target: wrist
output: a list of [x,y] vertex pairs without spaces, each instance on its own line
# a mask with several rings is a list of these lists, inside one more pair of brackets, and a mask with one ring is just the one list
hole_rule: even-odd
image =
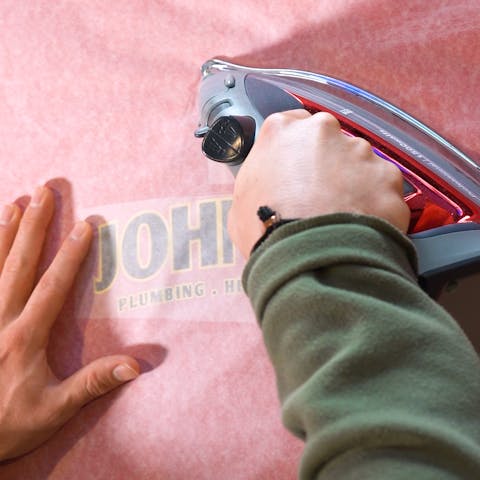
[[244,288],[251,300],[258,317],[260,319],[269,296],[292,277],[320,269],[350,264],[390,270],[394,273],[416,282],[417,257],[413,244],[400,230],[380,218],[348,213],[338,213],[294,221],[277,227],[252,254],[244,270],[242,281]]

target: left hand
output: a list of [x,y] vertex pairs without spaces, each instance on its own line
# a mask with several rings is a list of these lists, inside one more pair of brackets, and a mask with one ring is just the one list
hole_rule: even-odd
[[139,367],[135,359],[124,355],[111,356],[98,359],[63,381],[55,376],[48,364],[46,352],[51,328],[62,308],[64,302],[82,262],[88,251],[92,236],[90,224],[79,221],[63,244],[49,268],[35,286],[35,278],[47,228],[54,211],[54,200],[52,192],[47,187],[39,187],[22,217],[19,207],[13,204],[5,206],[0,221],[0,461],[22,455],[43,443],[84,405],[138,375]]

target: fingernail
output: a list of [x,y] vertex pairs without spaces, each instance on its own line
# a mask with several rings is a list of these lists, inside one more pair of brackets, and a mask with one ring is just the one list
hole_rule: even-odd
[[14,209],[12,205],[8,204],[3,207],[2,212],[0,216],[0,225],[1,225],[5,226],[9,224],[13,217],[14,211]]
[[115,367],[113,371],[113,375],[118,381],[125,382],[133,379],[137,377],[140,374],[127,364],[121,364],[116,367]]
[[70,237],[74,240],[79,240],[86,232],[88,228],[88,224],[86,222],[80,221],[82,222],[77,222],[74,227],[70,234]]
[[33,207],[39,207],[43,199],[44,193],[44,187],[40,186],[35,189],[30,201],[30,206]]

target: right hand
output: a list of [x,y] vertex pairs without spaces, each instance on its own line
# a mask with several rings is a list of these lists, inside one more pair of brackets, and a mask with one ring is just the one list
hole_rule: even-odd
[[265,228],[255,213],[259,206],[267,205],[280,214],[283,218],[304,218],[340,212],[348,212],[375,216],[385,219],[406,234],[410,218],[410,211],[403,198],[403,185],[401,173],[397,167],[373,153],[371,145],[362,138],[350,137],[342,133],[339,122],[330,114],[323,112],[312,115],[304,110],[293,110],[268,116],[252,149],[240,169],[235,182],[232,207],[230,211],[228,228],[231,238],[246,259],[249,255],[254,244],[263,235]]

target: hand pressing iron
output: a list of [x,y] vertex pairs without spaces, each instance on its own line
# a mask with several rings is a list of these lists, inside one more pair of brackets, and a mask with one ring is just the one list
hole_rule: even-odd
[[297,70],[249,68],[214,59],[202,65],[202,78],[199,96],[201,116],[195,135],[203,138],[202,149],[207,158],[226,164],[235,175],[252,147],[264,119],[272,113],[302,108],[312,113],[323,111],[333,114],[339,121],[345,134],[362,137],[369,141],[377,155],[395,164],[402,172],[404,180],[404,197],[411,211],[409,235],[416,247],[419,259],[419,282],[432,297],[438,296],[445,284],[480,270],[480,166],[438,134],[397,107],[370,93],[346,82],[324,75]]

